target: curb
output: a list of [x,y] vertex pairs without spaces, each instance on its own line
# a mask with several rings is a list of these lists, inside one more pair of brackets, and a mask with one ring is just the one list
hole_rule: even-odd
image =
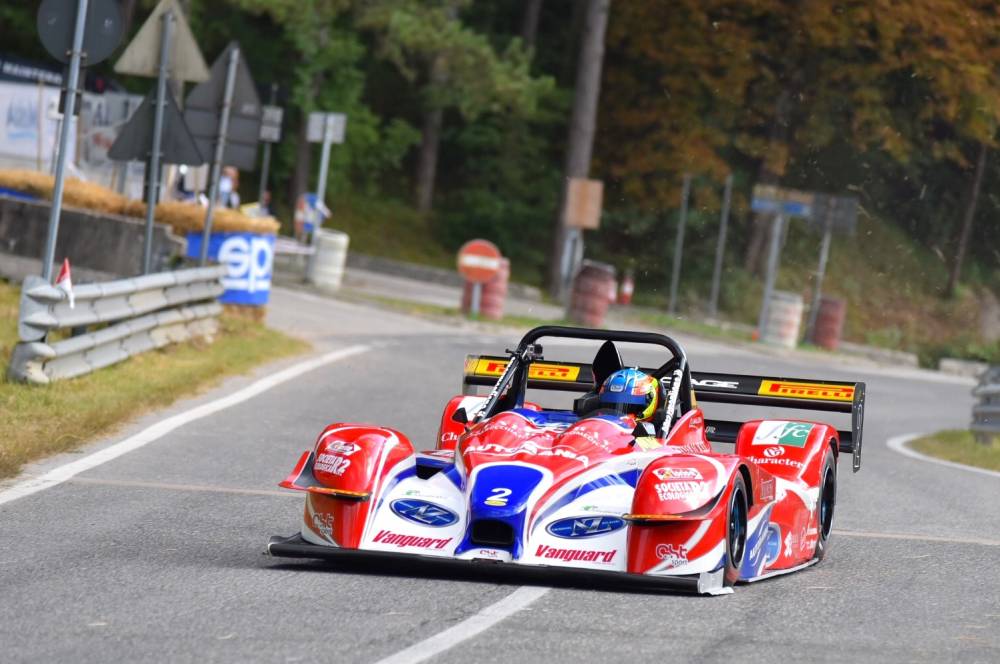
[[886,445],[892,450],[902,455],[922,461],[954,468],[997,478],[1000,478],[1000,472],[936,458],[915,451],[906,446],[908,443],[917,438],[921,437],[926,434],[911,433],[893,437],[887,440]]

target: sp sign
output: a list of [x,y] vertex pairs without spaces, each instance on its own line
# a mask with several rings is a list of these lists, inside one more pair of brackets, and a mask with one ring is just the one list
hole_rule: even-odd
[[[208,257],[227,267],[227,273],[222,280],[225,291],[220,298],[221,303],[257,306],[264,306],[268,302],[272,275],[275,239],[274,235],[261,235],[250,233],[213,233],[209,245]],[[192,232],[188,236],[187,257],[196,258],[200,256],[201,234]]]

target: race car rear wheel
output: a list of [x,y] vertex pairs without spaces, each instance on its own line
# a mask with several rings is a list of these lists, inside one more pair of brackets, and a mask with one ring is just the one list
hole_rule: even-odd
[[819,496],[817,521],[818,535],[814,558],[818,560],[824,559],[828,546],[828,540],[831,533],[836,497],[836,478],[837,468],[832,450],[828,449],[824,461]]
[[737,472],[734,479],[727,512],[727,533],[726,542],[725,585],[732,586],[739,578],[740,568],[744,560],[746,549],[748,504],[746,486],[742,473]]

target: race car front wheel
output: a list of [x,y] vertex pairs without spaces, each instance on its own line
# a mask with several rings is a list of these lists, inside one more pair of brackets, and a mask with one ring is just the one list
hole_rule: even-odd
[[823,466],[819,497],[817,520],[818,535],[814,558],[818,561],[824,558],[827,550],[829,537],[831,533],[836,497],[836,465],[832,449],[827,449]]
[[736,472],[727,512],[727,527],[725,577],[725,585],[732,586],[738,580],[746,549],[748,504],[746,486],[742,473]]

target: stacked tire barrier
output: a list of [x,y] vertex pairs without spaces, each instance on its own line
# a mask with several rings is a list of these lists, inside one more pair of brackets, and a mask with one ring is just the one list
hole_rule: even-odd
[[972,410],[972,423],[970,427],[979,442],[986,444],[990,443],[995,437],[1000,436],[1000,365],[993,365],[983,374],[977,387],[973,390],[973,394],[978,400]]
[[826,296],[820,298],[818,311],[812,337],[812,342],[821,347],[833,351],[837,350],[841,341],[846,314],[846,300]]
[[[75,306],[71,307],[64,292],[37,276],[26,277],[22,288],[18,330],[20,341],[14,348],[7,375],[14,380],[39,384],[77,376],[117,363],[143,352],[196,337],[212,337],[216,332],[222,307],[216,300],[223,291],[221,280],[226,273],[225,265],[159,273],[123,280],[74,287]],[[52,331],[103,325],[101,329],[52,342],[47,339]]]
[[610,302],[614,299],[615,277],[615,270],[613,266],[593,261],[583,260],[575,279],[568,314],[568,318],[576,323],[591,327],[602,327]]
[[344,274],[349,242],[349,236],[344,232],[322,229],[317,229],[316,233],[315,252],[313,258],[314,264],[310,277],[312,282],[320,288],[330,290],[338,290],[341,286]]
[[802,295],[781,291],[773,291],[771,298],[764,327],[761,333],[761,342],[792,348],[796,346],[799,338],[804,305]]
[[[501,258],[499,271],[495,277],[482,285],[480,304],[480,315],[484,318],[495,320],[503,319],[506,297],[507,297],[510,271],[510,261],[506,258]],[[468,315],[471,307],[472,293],[474,286],[471,282],[464,282],[461,304],[461,309],[464,314]]]

